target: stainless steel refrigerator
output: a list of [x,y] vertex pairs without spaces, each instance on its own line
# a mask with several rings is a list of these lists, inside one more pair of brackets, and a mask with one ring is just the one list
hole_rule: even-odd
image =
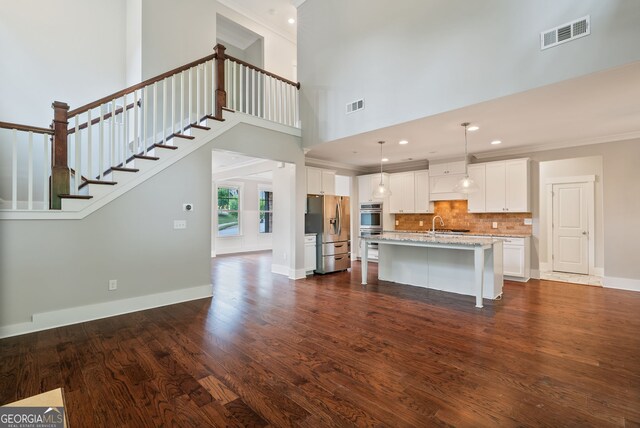
[[316,246],[316,273],[322,274],[345,270],[351,267],[350,250],[350,218],[349,197],[328,195],[307,195],[307,212],[305,216],[305,233],[317,233]]

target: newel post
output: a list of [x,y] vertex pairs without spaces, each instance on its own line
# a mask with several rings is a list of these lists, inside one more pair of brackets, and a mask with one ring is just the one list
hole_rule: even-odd
[[54,117],[52,125],[54,133],[53,137],[51,163],[52,161],[52,167],[50,189],[50,209],[61,209],[61,200],[59,195],[64,194],[69,194],[70,190],[70,172],[67,161],[67,143],[68,113],[69,107],[66,103],[55,101],[52,105],[54,112]]
[[224,63],[226,58],[225,53],[226,48],[222,44],[217,44],[214,49],[216,56],[216,81],[215,94],[216,98],[215,115],[216,119],[223,119],[222,112],[224,107],[226,107],[226,99],[227,95],[225,89],[225,78]]

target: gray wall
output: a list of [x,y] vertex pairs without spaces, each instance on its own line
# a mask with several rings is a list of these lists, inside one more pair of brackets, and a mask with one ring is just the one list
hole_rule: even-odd
[[[532,153],[528,155],[532,160],[531,177],[532,215],[534,220],[531,269],[538,269],[540,260],[541,249],[540,206],[539,166],[541,162],[598,156],[602,158],[602,176],[597,178],[602,182],[602,212],[603,226],[602,239],[605,276],[640,280],[640,264],[637,259],[640,251],[640,192],[636,184],[640,181],[640,139]],[[597,172],[597,167],[589,169],[589,173]],[[482,159],[482,161],[498,160],[503,158]],[[596,204],[598,197],[598,186],[596,186]],[[575,171],[567,171],[568,175],[573,175]],[[596,266],[600,265],[597,258]]]
[[[33,314],[210,284],[212,195],[211,188],[211,151],[215,148],[305,165],[299,138],[240,123],[211,142],[82,220],[0,220],[0,327],[30,321]],[[303,266],[303,209],[298,216],[290,221],[299,237],[299,249],[287,247],[286,251],[294,252]],[[173,219],[187,219],[187,230],[173,230]],[[107,292],[108,279],[118,279],[118,291]],[[184,202],[192,202],[197,209],[189,214],[181,211]],[[297,190],[304,192],[303,185]]]
[[[486,0],[480,1],[458,0],[307,0],[298,8],[298,57],[304,146],[309,146],[439,113],[620,65],[640,59],[638,44],[640,37],[640,3],[636,0]],[[539,32],[591,14],[592,35],[544,51],[540,51]],[[365,110],[345,115],[345,103],[365,97]]]

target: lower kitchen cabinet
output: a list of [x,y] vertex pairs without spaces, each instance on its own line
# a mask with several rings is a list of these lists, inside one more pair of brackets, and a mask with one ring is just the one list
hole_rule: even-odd
[[509,279],[525,282],[529,280],[530,276],[530,237],[524,237],[522,238],[503,238],[503,275]]
[[307,275],[312,274],[316,267],[316,233],[311,235],[305,235],[304,246],[304,265],[305,271]]

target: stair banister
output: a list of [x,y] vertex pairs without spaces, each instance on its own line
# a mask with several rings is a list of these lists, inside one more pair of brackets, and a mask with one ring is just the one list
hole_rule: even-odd
[[216,60],[216,86],[215,91],[216,95],[215,116],[218,120],[223,118],[223,107],[227,107],[227,95],[225,89],[225,62],[226,56],[225,52],[226,48],[222,44],[217,44],[214,48]]

